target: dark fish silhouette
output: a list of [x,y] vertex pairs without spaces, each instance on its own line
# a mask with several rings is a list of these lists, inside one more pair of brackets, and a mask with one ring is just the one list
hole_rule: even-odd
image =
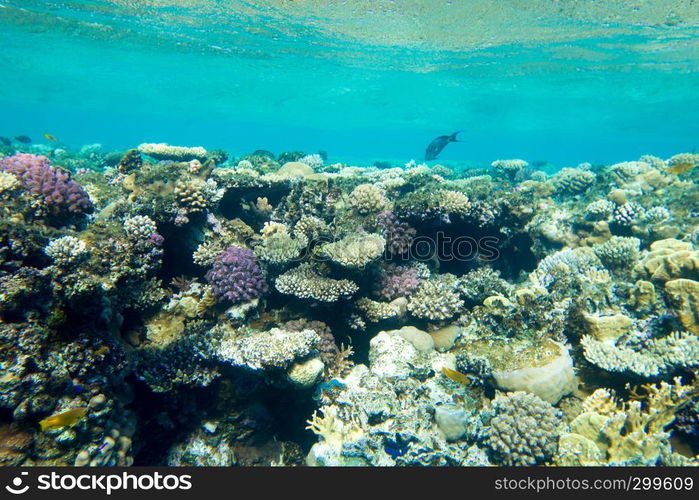
[[549,163],[548,162],[547,160],[535,160],[531,162],[531,164],[532,166],[537,168],[545,166]]
[[28,144],[32,142],[31,138],[27,136],[23,135],[21,136],[15,136],[14,139],[19,142],[26,144]]
[[322,161],[327,161],[328,157],[328,153],[326,151],[322,150],[318,151],[319,156],[324,160]]
[[432,160],[437,158],[437,157],[446,146],[449,142],[463,142],[457,140],[456,137],[460,131],[458,131],[449,136],[446,135],[435,138],[428,146],[426,150],[425,157],[426,161]]
[[7,138],[3,137],[0,136],[0,143],[1,143],[6,146],[8,146],[11,144],[11,140]]
[[252,155],[259,156],[263,156],[268,157],[274,159],[275,155],[269,151],[260,149],[253,151]]

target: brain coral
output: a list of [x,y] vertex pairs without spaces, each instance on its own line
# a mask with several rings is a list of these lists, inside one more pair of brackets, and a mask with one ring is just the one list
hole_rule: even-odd
[[485,443],[489,450],[494,461],[504,465],[534,465],[543,463],[550,459],[556,452],[560,425],[562,421],[562,413],[549,404],[533,394],[521,391],[497,396],[492,403],[495,414],[485,432]]
[[18,179],[22,187],[40,199],[50,214],[56,216],[88,213],[92,212],[93,207],[85,190],[77,183],[70,179],[70,174],[51,166],[47,157],[30,154],[18,153],[0,160],[0,172],[8,172],[14,174]]
[[211,286],[214,293],[219,301],[227,300],[235,303],[247,301],[258,297],[267,292],[268,286],[251,250],[235,246],[231,246],[215,259],[213,266],[206,274],[206,278]]

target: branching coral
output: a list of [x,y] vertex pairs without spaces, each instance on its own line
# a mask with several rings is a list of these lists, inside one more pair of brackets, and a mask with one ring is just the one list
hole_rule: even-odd
[[495,461],[504,465],[532,465],[541,464],[551,459],[556,452],[562,419],[562,413],[535,395],[524,392],[515,392],[497,396],[493,402],[494,415],[490,421],[490,425],[485,431],[484,437],[485,443]]
[[85,190],[77,183],[71,179],[69,173],[53,167],[45,156],[38,156],[30,154],[18,153],[0,160],[0,172],[9,172],[17,177],[22,187],[38,198],[44,205],[47,211],[53,216],[76,215],[87,213],[91,213],[93,209],[92,204]]
[[290,270],[277,277],[275,281],[275,286],[279,292],[286,294],[293,295],[299,298],[317,300],[323,302],[334,302],[351,296],[358,290],[358,286],[354,282],[345,279],[337,280],[323,276],[314,270],[311,264],[306,263]]
[[437,321],[449,319],[457,314],[465,305],[454,288],[454,284],[447,280],[442,279],[438,280],[435,279],[422,282],[416,291],[411,297],[407,307],[411,314],[416,317]]
[[675,420],[675,413],[697,396],[696,387],[683,385],[678,377],[672,383],[662,382],[657,385],[646,385],[645,402],[639,401],[622,402],[617,399],[613,391],[598,389],[583,402],[583,412],[570,425],[570,433],[566,433],[561,436],[556,463],[563,465],[657,465],[663,456],[671,455],[669,440],[670,435],[665,429]]
[[225,300],[235,303],[246,301],[256,298],[266,293],[268,289],[266,281],[259,267],[251,250],[232,246],[216,258],[211,269],[207,272],[206,277],[214,293],[220,301]]

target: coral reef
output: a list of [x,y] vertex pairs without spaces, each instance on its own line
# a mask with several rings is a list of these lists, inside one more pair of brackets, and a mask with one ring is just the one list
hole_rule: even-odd
[[79,149],[2,145],[0,183],[0,463],[6,465],[379,465],[688,465],[697,463],[697,377],[699,366],[699,244],[695,155],[683,154],[663,159],[648,155],[634,162],[561,168],[520,160],[501,160],[467,169],[419,164],[361,166],[329,162],[323,154],[257,152],[237,157],[224,151],[151,144],[114,152],[94,143]]

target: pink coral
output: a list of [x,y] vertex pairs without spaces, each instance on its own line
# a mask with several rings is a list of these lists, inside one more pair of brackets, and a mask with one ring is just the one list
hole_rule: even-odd
[[377,297],[390,301],[400,297],[404,297],[409,295],[417,289],[421,281],[419,275],[418,271],[415,267],[407,266],[401,266],[393,264],[389,264],[384,269],[378,278],[374,285],[374,292]]
[[18,177],[21,185],[28,191],[42,200],[51,215],[57,216],[66,215],[76,215],[91,212],[93,208],[89,198],[82,186],[70,179],[69,173],[53,167],[45,156],[39,156],[31,154],[19,153],[0,160],[0,170],[11,173]]

